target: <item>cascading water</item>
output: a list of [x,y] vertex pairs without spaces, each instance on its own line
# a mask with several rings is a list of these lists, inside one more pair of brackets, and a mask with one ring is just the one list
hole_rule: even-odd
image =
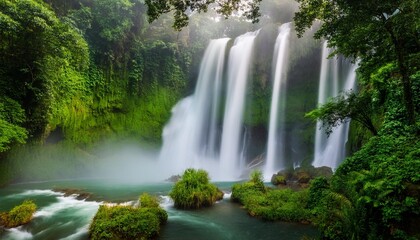
[[[167,171],[166,175],[182,173],[188,167],[203,168],[205,164],[210,164],[214,161],[216,145],[216,119],[218,110],[222,80],[224,63],[225,51],[229,38],[221,38],[223,39],[212,40],[207,48],[202,61],[196,88],[194,94],[181,100],[173,109],[170,121],[165,127],[163,131],[163,144],[160,155],[163,170]],[[171,170],[166,167],[171,165]]]
[[266,161],[264,169],[264,176],[265,180],[270,180],[272,174],[276,172],[277,170],[285,167],[282,162],[276,163],[277,159],[283,160],[284,156],[284,129],[278,125],[280,118],[284,118],[285,99],[286,89],[286,80],[288,53],[289,37],[291,29],[291,23],[286,23],[281,26],[279,30],[279,34],[276,40],[274,55],[276,54],[273,60],[274,75],[273,84],[274,82],[271,102],[267,148],[267,152]]
[[[317,126],[315,140],[315,149],[313,165],[316,167],[327,166],[335,169],[345,156],[345,145],[347,141],[349,126],[349,122],[344,123],[334,129],[328,138],[327,136],[322,128],[322,122],[317,122]],[[329,98],[337,96],[339,93],[340,76],[339,71],[339,61],[337,58],[331,59],[327,59],[331,51],[327,46],[327,41],[323,45],[322,56],[321,71],[319,85],[318,104],[325,104]],[[353,89],[355,86],[356,76],[355,71],[357,67],[356,65],[351,65],[349,70],[345,79],[344,85],[341,90],[346,91]]]
[[237,179],[242,171],[239,168],[241,161],[240,153],[241,145],[241,138],[243,127],[243,116],[245,101],[245,97],[249,73],[251,59],[254,41],[259,32],[259,31],[247,33],[236,38],[235,42],[230,51],[228,66],[228,89],[225,108],[220,156],[220,170],[217,178],[224,180],[228,180]]
[[[225,65],[226,50],[229,39],[225,38],[211,41],[204,55],[201,66],[196,88],[194,94],[181,100],[172,110],[172,117],[163,132],[163,144],[160,154],[161,172],[166,176],[180,174],[187,168],[202,168],[209,172],[211,179],[221,181],[236,180],[248,170],[249,157],[256,152],[248,154],[250,140],[253,136],[253,126],[244,126],[244,113],[246,99],[248,79],[250,75],[251,59],[254,46],[254,40],[260,31],[256,31],[239,36],[235,41],[229,52],[228,61]],[[284,119],[286,114],[286,86],[290,90],[294,86],[296,92],[296,82],[291,81],[286,85],[286,72],[291,80],[296,79],[296,68],[289,69],[289,51],[291,28],[291,23],[280,26],[275,48],[272,66],[273,84],[266,150],[266,163],[263,169],[265,179],[269,180],[270,176],[277,171],[286,167],[285,157],[295,145],[289,144],[291,130],[286,128]],[[337,96],[340,90],[348,90],[354,87],[355,79],[355,65],[351,65],[343,58],[326,59],[330,52],[325,42],[323,46],[321,69],[319,84],[318,103],[323,104],[331,97]],[[316,132],[314,166],[327,166],[335,168],[344,157],[349,126],[348,122],[337,127],[328,139],[323,131],[318,129],[322,123],[318,123]],[[223,88],[223,77],[226,77],[226,96],[222,96]],[[223,120],[220,114],[224,108]],[[313,71],[319,71],[318,65]],[[300,100],[295,97],[293,103]]]

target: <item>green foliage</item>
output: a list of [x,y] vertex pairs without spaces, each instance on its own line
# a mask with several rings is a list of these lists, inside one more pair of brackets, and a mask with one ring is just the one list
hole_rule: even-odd
[[221,199],[223,195],[217,187],[209,182],[209,177],[207,172],[203,170],[187,169],[182,175],[180,180],[176,182],[174,186],[169,195],[174,201],[175,207],[185,209],[194,209],[203,207],[207,207],[213,205],[216,201]]
[[300,10],[295,17],[296,28],[300,34],[316,19],[321,19],[324,23],[315,37],[328,39],[329,46],[335,48],[337,53],[359,60],[358,76],[361,90],[358,94],[341,96],[311,112],[308,116],[324,120],[327,130],[344,121],[349,117],[371,130],[374,136],[367,140],[360,150],[351,157],[345,160],[337,170],[330,182],[323,180],[315,180],[311,186],[309,204],[314,215],[314,222],[319,228],[324,238],[329,239],[414,239],[420,235],[414,222],[418,221],[420,199],[418,194],[420,158],[418,154],[419,142],[418,104],[419,94],[418,85],[419,44],[414,40],[418,38],[418,1],[384,1],[380,3],[373,1],[326,1],[300,0]]
[[25,115],[23,110],[17,102],[7,97],[0,97],[0,153],[8,150],[13,143],[25,143],[27,136],[27,131],[21,125],[25,119]]
[[189,21],[189,16],[187,15],[187,11],[198,12],[207,12],[210,4],[216,4],[216,11],[226,17],[230,16],[236,11],[240,10],[242,15],[246,17],[254,22],[258,22],[258,18],[260,17],[259,6],[260,0],[254,0],[247,2],[239,0],[232,0],[224,1],[220,0],[202,1],[186,1],[188,2],[173,0],[175,1],[149,0],[144,1],[148,7],[147,13],[149,18],[149,23],[157,19],[164,13],[173,12],[174,19],[173,28],[179,31],[184,27],[188,25]]
[[257,188],[262,190],[263,192],[265,189],[263,178],[263,175],[261,171],[257,170],[256,171],[252,171],[250,175],[250,182],[252,182]]
[[314,222],[319,228],[324,236],[328,239],[409,239],[420,234],[414,226],[414,221],[420,217],[420,196],[418,188],[420,184],[420,176],[417,171],[420,169],[419,140],[414,127],[409,127],[401,122],[405,118],[399,112],[390,110],[386,114],[385,121],[379,135],[370,139],[361,149],[343,163],[337,170],[329,184],[324,180],[320,179],[313,182],[311,187],[309,204],[313,208]]
[[25,200],[23,203],[11,209],[9,212],[0,214],[0,225],[2,225],[8,228],[13,228],[22,225],[26,224],[32,220],[33,215],[35,212],[37,207],[35,203],[34,202],[29,200]]
[[266,192],[268,190],[267,189],[264,184],[262,172],[258,170],[251,172],[250,179],[249,181],[241,184],[234,184],[232,187],[232,193],[231,197],[232,201],[238,202],[242,204],[245,204],[244,200],[249,196],[254,195],[259,195]]
[[258,171],[252,174],[250,181],[240,184],[235,184],[232,188],[232,195],[231,197],[232,201],[238,202],[242,204],[251,216],[257,216],[267,220],[274,221],[276,220],[298,222],[306,222],[310,220],[310,211],[307,207],[308,197],[308,191],[306,190],[294,192],[290,189],[269,189],[264,186]]
[[316,19],[324,22],[315,35],[316,38],[323,38],[327,40],[330,47],[336,48],[336,53],[340,53],[346,56],[359,61],[359,72],[368,78],[386,64],[395,63],[400,83],[399,88],[402,93],[405,110],[405,117],[412,126],[415,122],[415,105],[410,76],[417,71],[420,47],[417,40],[419,36],[418,27],[419,2],[411,0],[403,1],[386,0],[379,3],[373,0],[363,1],[353,1],[299,0],[300,7],[294,18],[296,28],[300,36]]
[[163,209],[154,207],[144,207],[136,208],[128,206],[111,206],[101,205],[89,228],[89,237],[92,239],[155,239],[159,235],[160,225],[167,221],[161,217],[162,210],[166,215],[166,213]]
[[311,118],[315,120],[322,121],[322,127],[324,128],[327,135],[331,134],[334,128],[346,122],[350,121],[350,119],[356,121],[360,123],[374,135],[378,134],[375,125],[374,127],[373,121],[371,116],[374,116],[374,109],[372,105],[371,98],[369,95],[360,93],[356,95],[355,93],[351,92],[347,92],[336,97],[326,103],[318,108],[313,110],[304,116]]
[[146,193],[143,193],[139,198],[140,206],[143,207],[155,208],[159,207],[159,203],[156,197],[154,197]]
[[[94,1],[92,10],[93,12],[93,16],[98,25],[100,29],[99,36],[103,38],[108,41],[112,42],[121,39],[126,36],[133,24],[131,20],[132,10],[133,3],[129,0],[104,0],[100,1]],[[104,14],[107,14],[105,18]]]
[[73,83],[63,76],[65,72],[70,71],[74,73],[83,71],[88,65],[88,53],[87,44],[84,40],[73,28],[59,20],[46,4],[40,1],[25,0],[21,1],[1,1],[0,10],[2,14],[1,23],[4,27],[0,32],[0,48],[2,52],[0,59],[0,93],[16,102],[25,110],[25,120],[24,125],[31,135],[40,136],[43,132],[48,122],[49,115],[51,111],[50,104],[55,102],[60,93],[65,93]]

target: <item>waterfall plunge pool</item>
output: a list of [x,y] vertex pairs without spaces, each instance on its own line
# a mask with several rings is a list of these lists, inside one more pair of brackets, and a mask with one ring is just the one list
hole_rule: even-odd
[[[0,212],[8,211],[14,206],[19,204],[26,199],[31,199],[37,204],[38,208],[33,220],[29,224],[16,228],[9,229],[0,233],[0,239],[16,240],[21,239],[88,239],[88,227],[99,206],[104,202],[118,203],[135,202],[140,194],[145,192],[162,197],[162,204],[169,216],[167,224],[162,227],[159,239],[183,240],[228,239],[254,240],[259,239],[267,240],[272,239],[298,240],[305,236],[315,237],[318,231],[312,226],[293,223],[275,222],[269,222],[251,217],[238,204],[232,203],[227,196],[212,207],[198,210],[176,210],[167,196],[172,186],[172,183],[156,183],[142,184],[122,183],[110,180],[99,180],[74,180],[39,182],[35,183],[16,184],[0,189]],[[52,191],[52,189],[76,189],[93,194],[88,200],[81,200],[72,195],[66,196],[62,193]],[[216,183],[223,191],[229,191],[233,183],[229,182]]]

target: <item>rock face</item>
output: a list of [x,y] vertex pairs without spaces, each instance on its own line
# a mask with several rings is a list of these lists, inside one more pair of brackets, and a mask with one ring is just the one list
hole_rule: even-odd
[[329,178],[334,174],[331,168],[325,166],[317,168],[311,166],[308,167],[302,167],[291,170],[284,170],[280,171],[272,176],[271,181],[272,185],[280,185],[284,186],[289,185],[294,185],[298,184],[301,187],[307,187],[310,181],[311,180],[317,177],[325,177]]
[[169,182],[174,182],[172,183],[178,182],[181,178],[181,176],[179,175],[173,175],[164,181]]
[[306,171],[302,170],[297,172],[296,173],[297,182],[299,183],[304,184],[310,183],[309,182],[311,179],[311,175]]

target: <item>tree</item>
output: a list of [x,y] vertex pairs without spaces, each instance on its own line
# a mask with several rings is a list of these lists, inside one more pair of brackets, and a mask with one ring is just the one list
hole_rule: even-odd
[[[29,132],[30,136],[41,136],[50,117],[52,109],[51,104],[55,102],[58,98],[63,99],[63,95],[71,94],[67,90],[74,87],[81,82],[80,74],[89,66],[87,44],[81,36],[69,25],[61,22],[47,4],[38,0],[5,0],[0,2],[0,59],[0,94],[19,105],[13,109],[23,108],[25,114],[24,121],[19,122],[18,126],[25,127]],[[18,128],[15,132],[21,132],[15,138],[17,142],[22,142],[22,132]]]
[[300,7],[294,18],[297,30],[300,35],[318,19],[324,23],[314,37],[326,39],[331,47],[336,49],[336,53],[340,53],[347,57],[360,60],[360,73],[365,76],[369,76],[386,63],[396,63],[401,80],[404,97],[403,101],[407,112],[407,119],[410,124],[415,124],[415,110],[413,101],[412,84],[410,78],[417,70],[419,59],[420,44],[419,17],[420,2],[412,0],[387,0],[383,1],[373,0],[335,0],[331,1],[323,0],[298,0]]
[[359,122],[363,126],[369,130],[373,135],[377,135],[377,130],[373,123],[372,116],[374,112],[374,107],[371,101],[371,96],[365,93],[357,95],[353,92],[347,92],[336,97],[318,108],[313,110],[304,116],[309,117],[315,120],[321,120],[326,133],[328,136],[332,132],[334,127],[336,127],[342,123],[349,121],[350,119]]
[[258,22],[258,19],[261,15],[259,11],[259,5],[262,0],[207,0],[203,1],[199,0],[188,1],[178,0],[146,0],[145,2],[148,7],[147,13],[149,17],[149,23],[155,20],[164,13],[173,12],[174,18],[175,20],[173,26],[176,30],[180,30],[189,24],[189,15],[195,12],[207,12],[210,6],[214,6],[214,7],[218,13],[226,17],[237,11],[243,12],[241,14],[254,22]]

